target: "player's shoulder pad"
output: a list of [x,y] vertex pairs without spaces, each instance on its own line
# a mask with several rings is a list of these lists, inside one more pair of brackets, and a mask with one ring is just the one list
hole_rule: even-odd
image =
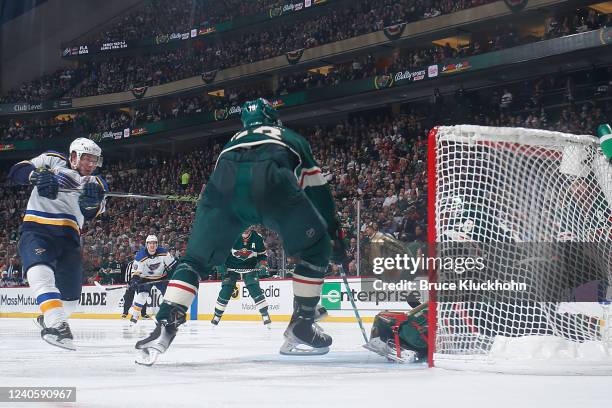
[[66,155],[64,153],[58,152],[54,150],[48,150],[43,153],[43,154],[51,157],[55,157],[63,160],[67,163],[68,163],[68,159]]
[[104,191],[105,191],[109,192],[110,190],[106,181],[99,175],[95,175],[94,177],[97,183],[101,185]]
[[45,167],[55,167],[56,165],[63,166],[70,168],[70,164],[68,159],[66,155],[62,153],[52,150],[47,150],[41,154],[38,158],[43,158]]
[[149,255],[146,249],[146,247],[142,247],[138,252],[135,257],[135,260],[140,262],[141,261],[147,258]]

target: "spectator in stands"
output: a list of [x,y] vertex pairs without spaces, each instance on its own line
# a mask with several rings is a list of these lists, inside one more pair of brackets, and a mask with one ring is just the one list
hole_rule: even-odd
[[499,106],[500,110],[502,113],[506,113],[511,109],[513,101],[513,96],[511,92],[506,88],[504,88],[503,92],[500,99]]

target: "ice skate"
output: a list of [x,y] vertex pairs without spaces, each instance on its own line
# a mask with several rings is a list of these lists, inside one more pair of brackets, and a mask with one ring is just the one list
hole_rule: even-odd
[[45,328],[46,327],[44,323],[44,315],[40,314],[42,315],[38,315],[34,320],[34,324],[37,325],[35,326],[41,330]]
[[169,324],[166,320],[158,322],[153,332],[146,338],[137,342],[135,348],[140,351],[135,361],[137,364],[149,366],[153,365],[156,361],[159,355],[164,353],[168,348],[172,342],[178,330],[173,324]]
[[262,316],[263,323],[266,328],[270,330],[271,330],[271,325],[272,321],[270,315],[267,313],[263,313]]
[[[55,327],[44,327],[41,332],[41,336],[43,340],[52,345],[58,347],[70,350],[76,350],[76,349],[73,343],[73,336],[71,332],[70,328],[67,322],[62,322]],[[44,326],[44,320],[43,323]]]
[[149,366],[153,365],[156,361],[159,355],[164,353],[168,348],[172,342],[178,331],[178,327],[186,321],[186,313],[177,306],[173,306],[169,313],[168,319],[164,319],[157,321],[156,326],[152,333],[146,338],[137,342],[135,346],[139,353],[135,361],[137,364]]
[[214,315],[212,321],[211,319],[211,323],[215,328],[218,325],[221,318],[222,317],[218,315]]
[[329,347],[332,343],[332,338],[323,332],[321,328],[316,324],[313,318],[307,318],[298,316],[293,318],[284,334],[285,338],[285,342],[281,347],[280,354],[287,355],[322,355],[329,352]]

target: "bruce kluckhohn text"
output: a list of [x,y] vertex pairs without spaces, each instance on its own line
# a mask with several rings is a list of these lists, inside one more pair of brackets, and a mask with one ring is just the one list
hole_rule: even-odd
[[[482,271],[485,267],[484,259],[480,257],[429,257],[420,255],[415,257],[404,254],[396,254],[395,257],[379,257],[373,259],[373,274],[380,275],[387,271],[398,270],[413,275],[420,271],[434,270],[440,272],[453,272],[460,275],[466,272],[475,271]],[[382,279],[378,279],[373,282],[373,288],[378,291],[427,291],[431,290],[442,291],[524,291],[528,289],[526,283],[512,280],[508,281],[501,281],[497,279],[483,280],[463,279],[451,282],[429,282],[425,280],[402,280],[395,282],[387,282]]]
[[428,282],[425,280],[414,281],[404,280],[397,282],[386,282],[378,279],[373,282],[373,288],[378,291],[428,291],[432,290],[439,291],[486,291],[490,292],[503,291],[527,291],[527,284],[523,282],[518,282],[513,280],[507,281],[493,280],[479,281],[468,279],[463,279],[456,282]]

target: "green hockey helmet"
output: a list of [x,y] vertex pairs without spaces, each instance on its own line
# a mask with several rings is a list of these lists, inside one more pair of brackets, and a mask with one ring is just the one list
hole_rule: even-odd
[[241,120],[245,128],[262,125],[279,125],[279,116],[277,111],[268,100],[261,98],[254,100],[245,102],[241,110]]

